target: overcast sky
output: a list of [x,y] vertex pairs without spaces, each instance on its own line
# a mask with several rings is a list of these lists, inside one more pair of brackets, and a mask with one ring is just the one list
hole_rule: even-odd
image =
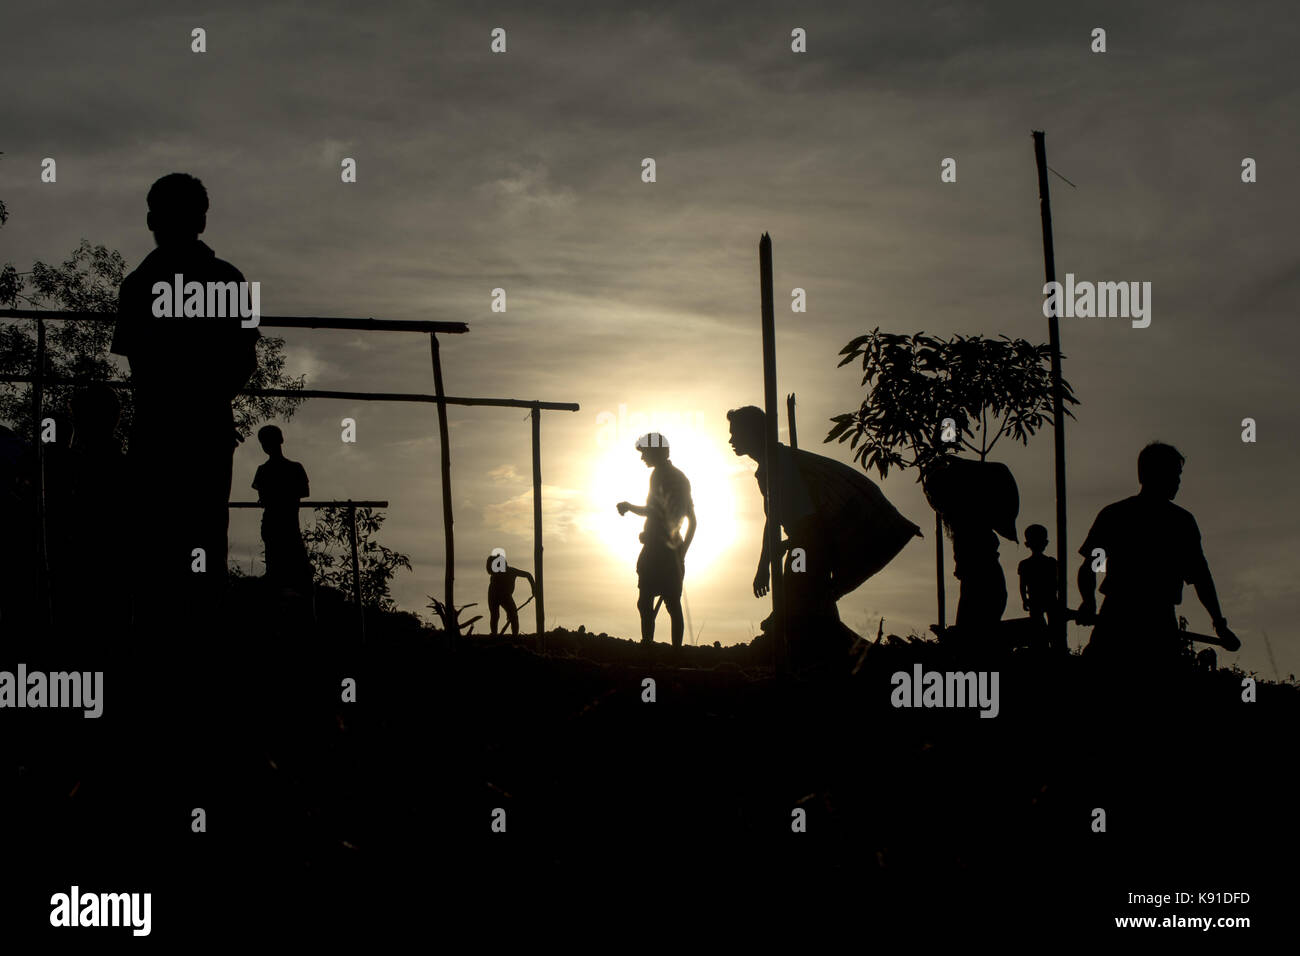
[[[1297,149],[1296,16],[1285,4],[1172,4],[833,4],[240,4],[181,13],[160,4],[40,4],[7,9],[0,191],[12,218],[0,232],[0,261],[61,261],[83,237],[121,251],[133,268],[151,249],[143,199],[152,180],[174,170],[199,175],[212,197],[205,241],[261,285],[265,313],[466,320],[472,332],[443,339],[449,393],[578,402],[581,412],[543,415],[547,622],[636,636],[635,520],[609,518],[618,499],[644,500],[646,475],[630,444],[644,427],[661,426],[701,503],[700,558],[685,580],[693,626],[703,641],[746,641],[768,608],[750,594],[762,509],[750,463],[726,448],[726,409],[762,400],[757,243],[764,230],[774,237],[780,394],[798,393],[800,444],[848,460],[847,446],[819,446],[831,416],[858,406],[860,372],[835,368],[840,347],[870,328],[1047,339],[1032,129],[1046,129],[1049,163],[1078,186],[1052,180],[1058,274],[1153,283],[1151,326],[1135,330],[1126,319],[1062,319],[1065,372],[1082,402],[1067,430],[1071,552],[1102,505],[1136,492],[1135,454],[1153,438],[1175,443],[1188,458],[1178,502],[1197,517],[1228,621],[1245,643],[1240,664],[1272,676],[1265,632],[1281,675],[1300,669],[1295,629],[1297,558],[1295,353]],[[388,498],[387,544],[411,554],[415,569],[394,582],[399,603],[419,612],[444,577],[434,408],[314,401],[285,426],[287,454],[307,466],[314,496]],[[530,426],[522,409],[451,409],[459,601],[485,601],[484,555],[495,546],[531,569]],[[321,388],[432,392],[425,337],[320,331],[286,334],[290,368]],[[888,497],[927,532],[840,607],[857,630],[923,631],[934,618],[933,519],[910,473],[881,482]],[[1001,442],[995,456],[1013,468],[1023,497],[1019,524],[1053,524],[1050,430],[1024,448]],[[232,518],[232,556],[246,564],[259,547],[255,512]],[[235,497],[244,497],[261,454],[250,442],[236,454]],[[1189,587],[1181,611],[1203,631],[1210,623]],[[1010,592],[1025,548],[1001,545]],[[358,444],[340,442],[341,417],[357,418]],[[807,314],[789,312],[791,288],[807,289]],[[57,184],[38,181],[45,156],[57,159]],[[507,53],[488,51],[493,27],[507,30]],[[508,313],[490,312],[492,288],[506,288]],[[1258,183],[1241,183],[1242,158],[1258,161]],[[357,183],[340,182],[342,158],[357,159]],[[957,183],[940,182],[942,158],[957,159]],[[1258,443],[1241,442],[1242,418],[1257,419]],[[207,53],[190,52],[192,28],[207,30]],[[1107,53],[1090,52],[1092,28],[1107,30]],[[790,52],[793,28],[807,30],[807,54]],[[657,160],[657,183],[641,182],[642,158]]]

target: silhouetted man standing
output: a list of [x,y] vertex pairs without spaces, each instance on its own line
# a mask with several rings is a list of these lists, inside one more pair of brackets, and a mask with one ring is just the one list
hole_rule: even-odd
[[[1084,559],[1077,577],[1081,600],[1079,624],[1097,623],[1085,652],[1091,657],[1112,660],[1126,659],[1148,664],[1164,664],[1176,660],[1178,625],[1174,607],[1181,603],[1183,583],[1192,584],[1211,617],[1216,634],[1234,649],[1239,643],[1222,614],[1212,577],[1202,550],[1200,533],[1192,514],[1171,503],[1179,488],[1184,458],[1173,446],[1156,442],[1144,448],[1138,458],[1139,494],[1107,506],[1100,512],[1079,551]],[[1096,574],[1092,564],[1103,561],[1105,578],[1100,587],[1105,599],[1098,614],[1095,602]]]
[[160,178],[149,190],[147,223],[158,246],[122,283],[112,352],[128,357],[132,375],[135,414],[127,452],[137,501],[135,520],[139,549],[134,600],[137,619],[184,610],[189,619],[217,601],[226,576],[228,512],[233,452],[239,440],[233,422],[232,401],[255,370],[257,329],[241,327],[240,316],[156,318],[154,283],[199,282],[243,283],[244,276],[197,238],[205,230],[208,198],[202,183],[190,175],[175,173]]
[[[630,511],[646,519],[640,538],[643,546],[637,565],[639,584],[639,609],[643,643],[653,643],[656,616],[655,597],[661,595],[670,615],[673,647],[682,646],[685,626],[681,603],[684,574],[684,557],[694,536],[697,525],[689,480],[669,460],[670,449],[666,438],[660,433],[650,433],[637,438],[636,445],[646,466],[653,469],[646,504],[640,507],[625,501],[617,503],[620,516]],[[690,522],[684,540],[679,529],[684,518]]]
[[284,434],[276,425],[267,425],[259,429],[257,438],[268,458],[257,470],[252,484],[263,506],[261,533],[265,550],[266,582],[291,592],[308,593],[311,587],[312,569],[301,535],[299,519],[300,500],[310,495],[308,477],[301,463],[287,459],[283,453]]

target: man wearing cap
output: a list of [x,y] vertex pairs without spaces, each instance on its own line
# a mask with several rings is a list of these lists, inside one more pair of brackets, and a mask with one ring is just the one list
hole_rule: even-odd
[[[646,466],[652,468],[646,504],[640,507],[623,500],[616,505],[620,516],[630,511],[646,519],[640,538],[643,547],[637,563],[639,590],[638,610],[641,616],[642,643],[653,643],[656,612],[655,597],[661,597],[669,612],[673,647],[681,647],[684,627],[681,598],[684,575],[684,557],[694,536],[697,525],[689,479],[669,461],[669,444],[661,433],[649,433],[637,439],[636,445]],[[679,532],[683,519],[690,521],[685,537]]]

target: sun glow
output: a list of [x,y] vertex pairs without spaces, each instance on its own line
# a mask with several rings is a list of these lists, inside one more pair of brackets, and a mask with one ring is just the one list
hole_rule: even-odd
[[[733,542],[735,527],[734,505],[730,484],[735,460],[724,439],[692,429],[680,428],[663,431],[670,443],[670,461],[684,472],[690,483],[699,527],[686,558],[687,588],[714,565]],[[636,505],[645,505],[651,470],[642,461],[633,436],[618,435],[618,440],[601,441],[593,473],[591,498],[593,523],[605,547],[632,572],[642,546],[638,536],[645,520],[635,514],[619,515],[615,505],[624,500]],[[683,521],[681,531],[685,535],[687,523]]]

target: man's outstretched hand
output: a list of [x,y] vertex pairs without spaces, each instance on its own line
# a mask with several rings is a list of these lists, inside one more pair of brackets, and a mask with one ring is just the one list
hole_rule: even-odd
[[1241,648],[1241,641],[1227,626],[1226,619],[1218,621],[1214,625],[1214,629],[1217,636],[1224,642],[1223,647],[1230,652],[1235,652]]
[[626,501],[621,501],[616,505],[619,515],[621,516],[625,515],[632,505]]
[[760,598],[766,595],[769,589],[769,570],[765,563],[758,570],[753,582],[753,592],[756,597]]

